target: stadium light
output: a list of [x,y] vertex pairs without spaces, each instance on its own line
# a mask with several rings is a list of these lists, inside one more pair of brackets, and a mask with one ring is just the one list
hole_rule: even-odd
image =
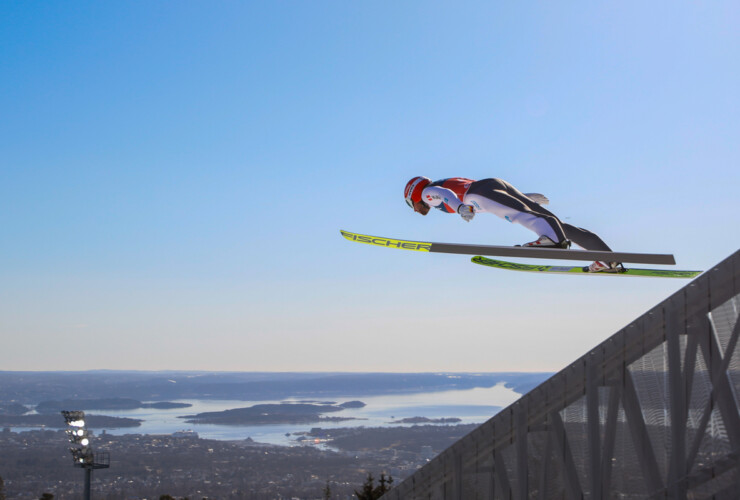
[[85,427],[85,415],[83,411],[61,411],[62,414],[67,424],[72,427]]
[[68,429],[66,432],[71,443],[76,444],[82,445],[83,447],[88,446],[90,433],[86,429],[82,428],[77,428],[75,429]]
[[93,451],[90,442],[91,433],[85,427],[85,415],[83,411],[61,411],[67,425],[66,433],[70,442],[74,446],[69,448],[73,458],[74,467],[85,468],[85,483],[84,500],[90,500],[91,496],[91,477],[93,469],[109,468],[109,455],[106,453],[97,453],[98,462],[96,459],[96,455]]

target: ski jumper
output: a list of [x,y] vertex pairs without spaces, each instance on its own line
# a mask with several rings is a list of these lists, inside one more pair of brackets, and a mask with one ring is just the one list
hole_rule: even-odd
[[449,178],[433,182],[423,189],[421,198],[428,205],[448,213],[456,213],[461,204],[471,205],[475,213],[491,213],[512,223],[520,224],[540,236],[546,236],[557,243],[567,239],[587,250],[604,251],[612,251],[602,239],[590,231],[562,222],[553,214],[529,198],[506,181],[494,177],[477,181],[464,178]]

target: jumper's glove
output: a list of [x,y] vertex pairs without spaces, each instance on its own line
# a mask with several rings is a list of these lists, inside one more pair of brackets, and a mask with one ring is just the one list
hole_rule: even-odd
[[465,221],[468,222],[472,220],[475,214],[473,207],[469,205],[461,204],[458,208],[458,212]]

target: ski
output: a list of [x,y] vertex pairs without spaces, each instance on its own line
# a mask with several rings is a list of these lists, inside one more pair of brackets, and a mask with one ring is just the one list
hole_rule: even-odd
[[675,260],[672,254],[655,254],[577,250],[481,245],[423,242],[359,234],[340,230],[343,237],[350,241],[384,247],[415,251],[473,255],[485,255],[505,257],[539,258],[571,260],[597,260],[611,262],[625,262],[645,264],[674,265]]
[[471,259],[472,262],[477,264],[500,269],[539,273],[602,276],[629,276],[646,277],[669,278],[692,278],[700,274],[702,271],[689,271],[628,268],[621,272],[607,272],[589,273],[587,267],[579,266],[533,265],[515,263],[486,258],[481,256],[476,256]]

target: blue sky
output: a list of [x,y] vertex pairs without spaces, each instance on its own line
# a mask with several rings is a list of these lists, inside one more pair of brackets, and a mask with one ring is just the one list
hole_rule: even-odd
[[530,232],[484,213],[467,225],[456,216],[435,213],[423,218],[405,207],[403,186],[411,176],[504,178],[522,190],[546,193],[560,218],[599,233],[615,250],[674,253],[681,269],[706,269],[738,249],[740,158],[740,8],[736,2],[583,2],[526,4],[503,2],[140,2],[5,2],[0,9],[0,169],[0,333],[4,339],[0,367],[10,370],[123,368],[127,369],[429,371],[554,371],[562,367],[684,285],[686,281],[539,276],[480,268],[464,257],[388,250],[345,242],[338,229],[417,240],[510,245],[534,239]]

